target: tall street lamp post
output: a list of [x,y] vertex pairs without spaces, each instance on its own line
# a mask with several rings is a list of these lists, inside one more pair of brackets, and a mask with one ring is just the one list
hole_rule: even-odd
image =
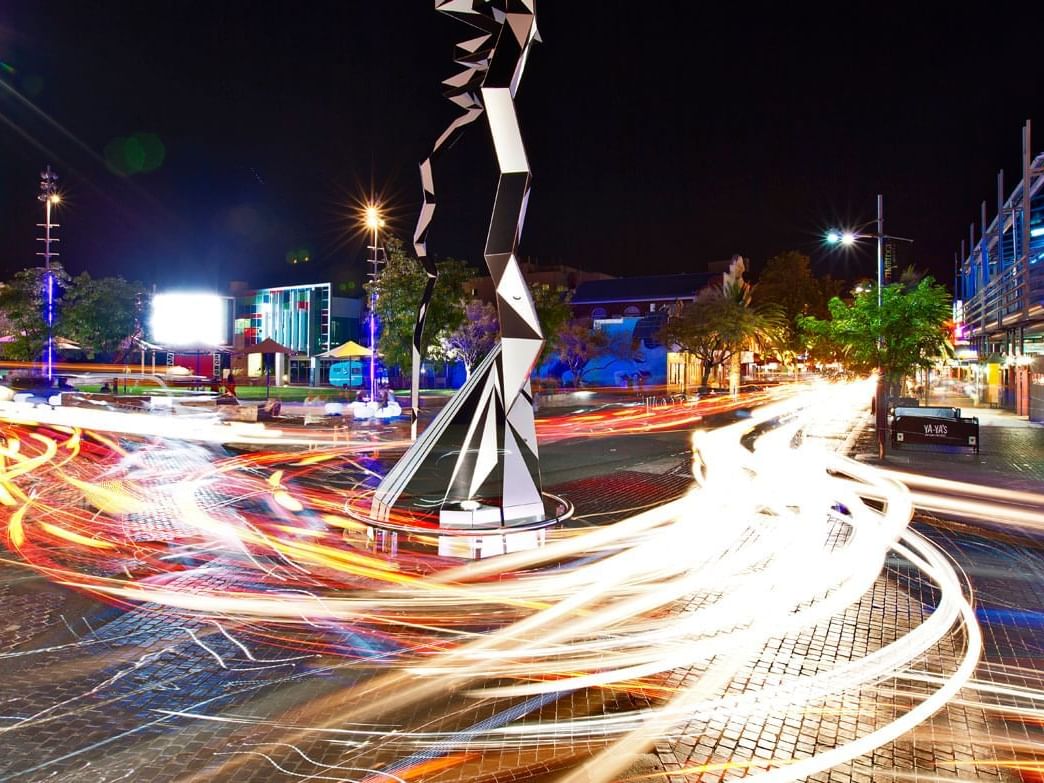
[[371,356],[370,367],[370,401],[376,401],[376,376],[375,369],[377,352],[376,347],[376,312],[377,296],[376,285],[378,278],[378,266],[380,259],[378,240],[379,229],[385,225],[377,205],[371,204],[365,208],[365,225],[372,233],[372,270],[370,274],[371,285],[369,331]]
[[40,192],[37,199],[45,205],[45,223],[36,225],[44,229],[44,237],[37,239],[43,243],[43,251],[36,254],[43,257],[45,264],[44,287],[44,318],[47,329],[47,340],[44,350],[43,360],[46,377],[50,380],[53,375],[53,358],[54,354],[53,329],[55,314],[55,283],[50,260],[60,254],[52,250],[52,243],[60,241],[56,237],[52,237],[52,229],[59,227],[52,223],[52,207],[60,203],[61,198],[57,190],[58,175],[48,165],[40,176]]
[[838,244],[849,247],[861,239],[876,239],[877,288],[876,288],[879,323],[877,341],[878,354],[877,379],[875,394],[875,418],[879,458],[883,459],[885,455],[885,441],[888,422],[887,417],[887,390],[881,360],[883,341],[881,317],[883,281],[883,243],[885,239],[912,242],[912,239],[884,234],[883,195],[877,194],[877,207],[876,231],[872,233],[858,233],[851,231],[830,230],[825,237],[829,244]]

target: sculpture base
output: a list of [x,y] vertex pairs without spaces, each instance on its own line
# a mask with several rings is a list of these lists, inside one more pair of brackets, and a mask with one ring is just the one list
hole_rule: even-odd
[[439,524],[441,528],[468,529],[483,529],[504,527],[517,528],[539,523],[548,517],[548,511],[542,503],[533,503],[522,506],[502,507],[483,504],[475,501],[465,501],[460,503],[444,505],[439,514]]
[[453,536],[439,536],[438,553],[441,557],[446,557],[475,560],[538,548],[546,542],[547,528],[540,529],[503,532],[481,535]]
[[548,528],[570,519],[575,508],[568,501],[545,492],[543,503],[505,509],[473,501],[445,505],[439,510],[425,511],[415,506],[397,506],[388,519],[378,519],[371,512],[372,495],[350,499],[345,506],[346,514],[362,526],[347,537],[355,544],[370,550],[394,554],[398,551],[401,536],[414,540],[421,538],[437,545],[438,556],[465,559],[480,559],[534,548],[544,545]]

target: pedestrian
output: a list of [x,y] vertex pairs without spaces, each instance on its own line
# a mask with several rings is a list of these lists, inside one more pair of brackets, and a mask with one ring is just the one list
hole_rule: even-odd
[[234,374],[231,370],[225,381],[225,389],[227,394],[231,396],[236,396],[236,382]]

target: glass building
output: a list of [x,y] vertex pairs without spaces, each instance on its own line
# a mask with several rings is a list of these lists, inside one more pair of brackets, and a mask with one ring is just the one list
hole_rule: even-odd
[[1033,420],[1044,421],[1044,154],[1031,155],[1030,122],[1023,129],[1022,179],[1010,193],[1005,193],[1003,171],[997,177],[996,215],[987,223],[987,204],[981,203],[979,221],[971,224],[967,244],[962,242],[955,269],[955,318],[959,342],[967,345],[963,352],[976,395],[982,402],[1010,409]]
[[[290,350],[289,373],[291,382],[308,380],[309,359],[349,340],[359,340],[363,310],[361,299],[334,296],[332,283],[311,284],[265,288],[241,293],[236,298],[234,328],[234,343],[237,348],[245,348],[270,338]],[[260,355],[252,355],[246,369],[246,375],[256,377],[264,372]]]

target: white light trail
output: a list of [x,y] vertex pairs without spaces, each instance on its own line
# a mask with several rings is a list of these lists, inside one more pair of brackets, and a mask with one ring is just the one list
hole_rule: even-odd
[[[210,477],[169,478],[165,496],[172,499],[181,525],[204,543],[198,551],[232,562],[267,585],[262,589],[228,588],[192,592],[166,580],[92,579],[89,589],[137,602],[155,603],[210,620],[251,661],[268,664],[294,659],[259,660],[220,624],[225,621],[316,630],[340,623],[424,642],[378,659],[390,671],[367,679],[314,708],[321,718],[296,732],[326,731],[330,725],[369,723],[461,692],[477,699],[537,697],[588,689],[628,690],[656,687],[671,673],[684,672],[683,684],[668,689],[652,709],[499,725],[466,733],[473,748],[544,747],[588,738],[608,745],[561,780],[610,781],[660,737],[676,737],[681,727],[717,719],[739,720],[814,708],[837,695],[919,677],[917,666],[941,639],[963,639],[959,660],[945,677],[917,680],[935,690],[899,716],[814,757],[774,760],[772,769],[749,771],[751,781],[793,782],[866,753],[914,729],[951,700],[970,680],[981,651],[982,637],[959,574],[935,545],[907,528],[918,496],[893,476],[836,455],[813,437],[817,428],[844,427],[871,397],[868,384],[829,384],[757,409],[748,420],[693,436],[695,488],[683,497],[603,527],[558,531],[540,548],[414,574],[347,547],[316,543],[295,525],[314,499],[276,474],[255,480],[270,492],[294,492],[275,523],[261,526],[200,506],[195,488]],[[874,587],[891,555],[902,559],[938,590],[938,604],[929,616],[893,641],[841,662],[808,654],[811,666],[735,693],[726,691],[736,675],[766,654],[771,639],[799,637],[848,612]],[[426,733],[404,727],[384,736],[384,743],[450,752],[461,732]],[[272,559],[325,581],[306,592],[273,584]],[[39,469],[55,455],[54,441],[40,442],[41,455],[17,458],[10,441],[5,452],[23,473]],[[202,423],[194,439],[225,443],[226,425]],[[135,421],[138,432],[163,437],[167,425]],[[1036,511],[1016,509],[1012,518],[1034,523]],[[226,661],[192,634],[196,642],[226,669]],[[253,753],[282,769],[269,752]],[[331,764],[323,772],[355,769]]]

